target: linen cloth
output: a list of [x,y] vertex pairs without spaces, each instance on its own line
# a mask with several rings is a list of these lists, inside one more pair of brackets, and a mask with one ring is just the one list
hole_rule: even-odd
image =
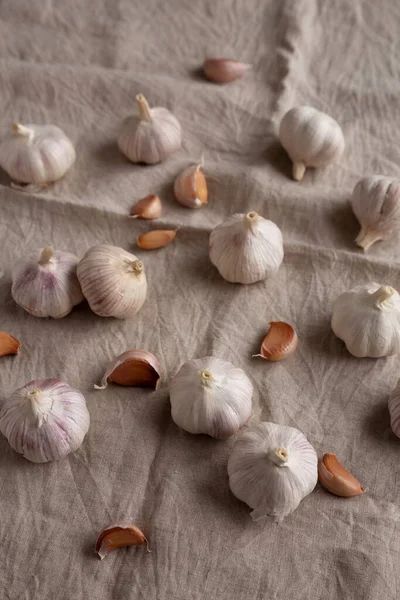
[[[1,328],[22,340],[21,355],[1,358],[1,394],[5,396],[34,378],[59,377],[85,393],[92,423],[81,450],[61,461],[37,466],[19,456],[0,438],[0,597],[4,600],[95,600],[310,599],[394,600],[399,597],[399,517],[400,443],[390,431],[386,399],[399,377],[399,357],[377,360],[353,358],[329,328],[333,300],[339,293],[358,284],[374,281],[399,287],[398,238],[373,246],[366,257],[353,243],[359,229],[348,200],[358,178],[371,174],[400,175],[400,74],[399,47],[400,5],[394,1],[286,0],[203,0],[90,0],[3,0],[0,4],[0,132],[2,138],[14,121],[57,124],[76,144],[77,162],[64,179],[42,192],[33,194],[12,189],[7,174],[0,173],[1,297]],[[171,420],[167,383],[185,360],[212,354],[243,368],[254,384],[254,411],[258,418],[300,428],[320,454],[333,451],[367,488],[365,496],[347,500],[327,494],[318,486],[283,523],[251,523],[249,508],[230,493],[226,465],[234,439],[225,442],[180,431]],[[123,320],[97,318],[84,303],[63,320],[36,319],[23,311],[11,300],[11,266],[20,256],[46,244],[80,255],[97,242],[122,246],[144,260],[149,286],[147,302],[135,318]],[[252,209],[275,222],[284,234],[285,259],[275,279],[248,286],[225,283],[208,259],[209,231],[229,215]],[[284,113],[295,104],[310,104],[336,117],[345,132],[346,150],[339,164],[320,171],[308,170],[302,183],[291,181],[291,163],[277,140],[278,124]],[[183,129],[183,149],[161,165],[147,167],[130,164],[117,149],[116,138],[123,119],[136,112],[135,95],[141,91],[152,106],[166,106],[178,117]],[[131,348],[146,348],[159,358],[164,373],[157,392],[111,385],[104,391],[93,391],[111,357]],[[120,549],[101,562],[92,551],[98,532],[111,521],[130,518],[150,539],[151,554],[143,548]],[[210,204],[200,210],[183,209],[172,197],[174,176],[204,152]],[[253,358],[271,319],[292,322],[299,335],[298,351],[289,360],[275,364]],[[241,80],[223,87],[204,81],[198,70],[206,56],[236,58],[253,65],[253,70]],[[127,216],[133,203],[151,192],[161,195],[165,214],[158,222],[131,221]],[[137,250],[135,237],[154,227],[179,228],[175,243],[157,252]]]

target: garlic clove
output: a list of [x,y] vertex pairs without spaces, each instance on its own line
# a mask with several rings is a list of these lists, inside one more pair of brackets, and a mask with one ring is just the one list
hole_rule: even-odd
[[21,342],[11,335],[5,332],[0,332],[0,357],[8,355],[13,355],[18,354],[19,350],[21,346]]
[[157,249],[165,246],[169,244],[174,240],[176,236],[177,230],[152,230],[142,235],[137,238],[137,244],[140,248],[148,250]]
[[196,165],[192,165],[184,169],[177,177],[174,184],[174,193],[176,198],[179,203],[186,207],[194,209],[201,208],[203,205],[208,203],[208,189],[206,179],[201,169],[205,166],[201,163]]
[[144,350],[129,350],[114,358],[108,365],[100,385],[94,385],[94,389],[106,389],[109,381],[123,386],[144,387],[150,387],[157,389],[161,373],[161,367],[156,357],[152,354]]
[[147,540],[142,531],[133,524],[125,521],[113,522],[101,531],[96,542],[95,551],[99,556],[103,560],[107,554],[116,549],[123,547],[135,546],[147,544],[147,549],[150,552]]
[[365,489],[361,485],[359,481],[341,465],[335,454],[326,453],[320,461],[319,460],[318,471],[319,481],[322,487],[334,495],[342,497],[353,497],[365,493]]
[[261,347],[260,354],[254,356],[263,358],[270,361],[279,361],[293,354],[296,349],[298,341],[297,335],[293,327],[287,323],[278,321],[279,322],[270,322],[268,331],[262,343]]
[[131,214],[131,218],[149,219],[154,219],[159,218],[162,214],[162,204],[160,198],[156,195],[152,194],[145,197],[137,202],[132,209]]
[[219,58],[221,59],[206,59],[203,65],[203,70],[206,77],[211,81],[218,83],[228,83],[240,78],[249,70],[253,67],[249,64],[247,64],[231,59]]

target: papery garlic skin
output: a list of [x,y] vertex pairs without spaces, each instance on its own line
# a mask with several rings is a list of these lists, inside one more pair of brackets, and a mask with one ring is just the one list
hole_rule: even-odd
[[71,312],[72,308],[82,302],[84,298],[76,274],[78,258],[71,253],[60,251],[48,247],[32,251],[17,261],[12,270],[12,296],[16,303],[34,316],[44,318],[48,317],[57,318],[62,318]]
[[370,176],[362,179],[357,183],[353,191],[351,199],[351,203],[353,211],[361,226],[361,229],[355,241],[362,248],[366,251],[376,242],[382,240],[387,240],[396,231],[400,231],[400,180],[395,178],[380,176]]
[[278,270],[282,262],[284,254],[282,236],[280,229],[273,222],[263,218],[253,211],[243,214],[235,214],[227,219],[213,230],[210,235],[209,250],[210,260],[217,268],[223,278],[232,283],[250,284],[273,276]]
[[263,422],[242,434],[235,443],[228,464],[228,471],[230,488],[236,497],[249,505],[253,510],[251,517],[255,521],[267,516],[271,516],[280,521],[296,509],[302,500],[312,492],[317,482],[318,474],[318,461],[316,452],[302,433],[297,429],[267,422]]
[[234,367],[231,363],[214,357],[205,357],[198,359],[194,359],[184,363],[173,379],[170,386],[170,397],[172,418],[177,425],[190,433],[197,434],[206,434],[216,438],[224,439],[234,434],[249,418],[252,410],[252,399],[253,387],[249,379],[242,369]]
[[392,392],[389,398],[388,407],[390,415],[390,422],[391,428],[393,432],[396,436],[400,438],[400,379],[399,379],[395,388]]
[[106,317],[126,318],[134,316],[140,309],[145,301],[147,293],[147,282],[143,263],[135,256],[118,247],[107,245],[98,245],[90,248],[77,266],[77,275],[84,295],[93,311],[99,316]]
[[0,430],[14,450],[32,462],[41,463],[60,459],[79,448],[89,428],[90,422],[90,417],[84,396],[77,390],[58,379],[49,379],[45,380],[35,380],[16,390],[10,397],[3,400],[0,406]]
[[289,155],[293,163],[293,178],[298,181],[302,179],[307,167],[324,167],[334,162],[338,161],[344,150],[345,144],[343,133],[339,124],[330,116],[310,106],[299,106],[291,109],[285,114],[280,124],[279,137],[282,145]]
[[0,165],[14,181],[21,183],[45,184],[59,180],[75,162],[76,156],[75,150],[71,141],[58,126],[50,125],[40,125],[30,124],[26,125],[14,124],[13,133],[0,144]]
[[349,352],[357,358],[368,357],[377,358],[400,353],[400,295],[391,287],[373,282],[366,285],[361,285],[340,295],[334,302],[332,320],[332,329],[336,336],[344,341]]
[[157,107],[150,109],[146,100],[141,93],[135,97],[139,108],[140,118],[132,117],[125,122],[118,140],[118,145],[122,153],[130,160],[135,163],[140,163],[153,164],[164,161],[173,153],[177,151],[181,148],[182,140],[181,127],[177,119],[168,109],[161,107]]

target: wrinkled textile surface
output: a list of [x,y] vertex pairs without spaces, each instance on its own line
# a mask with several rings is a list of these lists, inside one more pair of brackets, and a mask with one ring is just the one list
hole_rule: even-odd
[[[58,124],[74,141],[79,159],[64,179],[42,193],[25,193],[12,189],[5,173],[0,175],[1,295],[1,328],[23,340],[21,356],[1,358],[1,394],[5,395],[34,378],[58,376],[84,392],[91,415],[91,429],[80,451],[60,462],[36,466],[20,457],[0,438],[0,597],[4,600],[95,600],[308,599],[394,600],[399,598],[399,518],[400,444],[390,431],[386,400],[399,375],[399,359],[356,360],[330,330],[332,300],[346,288],[372,280],[400,287],[399,239],[374,246],[366,257],[352,243],[359,229],[349,204],[350,191],[361,176],[376,173],[400,176],[400,73],[399,50],[400,6],[396,1],[238,0],[146,0],[51,1],[3,0],[0,4],[0,135],[15,121]],[[244,368],[254,384],[254,411],[264,419],[300,428],[319,452],[335,452],[369,490],[363,497],[344,501],[318,488],[282,523],[252,524],[249,509],[229,492],[226,465],[232,443],[186,434],[171,421],[167,382],[186,359],[212,354]],[[95,317],[84,304],[60,321],[35,319],[13,303],[10,292],[12,263],[28,250],[50,244],[79,255],[98,242],[117,245],[136,253],[145,263],[149,285],[148,300],[136,318],[124,321]],[[232,285],[222,280],[207,258],[209,231],[229,214],[254,209],[278,224],[284,236],[285,259],[276,279],[249,286]],[[333,115],[343,127],[347,144],[341,164],[307,174],[301,184],[290,180],[291,164],[275,137],[282,114],[297,103],[311,104]],[[142,91],[152,105],[168,106],[179,119],[184,132],[183,149],[164,164],[151,167],[133,166],[119,153],[115,141],[122,119],[136,111],[134,97]],[[158,356],[163,367],[163,382],[157,392],[110,385],[106,391],[93,390],[110,358],[129,348],[145,348]],[[155,253],[135,250],[135,238],[154,224],[126,218],[132,203],[151,192],[161,195],[165,214],[154,226],[180,228],[175,243]],[[173,199],[172,183],[177,173],[204,152],[210,193],[209,206],[194,212],[179,206]],[[92,551],[98,530],[115,519],[131,519],[149,537],[152,553],[143,548],[121,549],[100,562]],[[270,320],[285,320],[295,324],[300,340],[297,352],[289,361],[275,364],[253,358]],[[234,56],[255,66],[245,79],[225,87],[203,81],[197,70],[206,56]]]

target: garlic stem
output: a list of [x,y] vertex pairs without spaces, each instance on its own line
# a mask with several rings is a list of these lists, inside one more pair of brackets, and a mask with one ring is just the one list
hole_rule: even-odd
[[31,129],[21,124],[15,123],[14,123],[12,127],[14,133],[18,135],[20,135],[24,137],[27,137],[29,142],[31,142],[35,136],[35,132]]
[[257,222],[259,218],[259,216],[257,212],[253,211],[249,211],[249,212],[245,214],[244,219],[245,224],[251,229],[252,229]]
[[28,410],[39,428],[47,421],[47,416],[52,407],[53,401],[49,396],[43,396],[41,390],[38,388],[34,390],[27,393],[26,395],[27,401],[28,399],[27,406]]
[[208,386],[213,380],[213,376],[211,372],[207,370],[204,370],[200,372],[201,380],[203,385]]
[[38,262],[42,265],[50,263],[53,256],[53,251],[52,247],[45,247],[42,251]]
[[145,120],[151,122],[152,120],[150,108],[148,103],[146,99],[143,94],[139,94],[136,96],[136,100],[139,110],[141,120]]
[[381,309],[385,305],[386,301],[390,299],[394,295],[394,290],[391,286],[383,285],[376,291],[370,295],[371,300],[374,304],[376,308]]
[[288,458],[289,460],[289,455],[287,449],[283,447],[279,447],[274,450],[269,452],[268,457],[268,459],[275,463],[277,466],[282,467],[287,466]]
[[372,245],[376,242],[383,239],[381,234],[377,232],[369,231],[362,229],[355,240],[356,244],[362,248],[366,253]]
[[144,272],[144,266],[142,262],[143,261],[137,260],[132,261],[130,260],[124,260],[125,264],[129,267],[128,268],[127,270],[133,272],[138,275]]
[[293,178],[297,181],[301,181],[303,178],[306,170],[306,166],[303,162],[299,161],[300,162],[294,162],[293,165],[293,172],[292,170]]

